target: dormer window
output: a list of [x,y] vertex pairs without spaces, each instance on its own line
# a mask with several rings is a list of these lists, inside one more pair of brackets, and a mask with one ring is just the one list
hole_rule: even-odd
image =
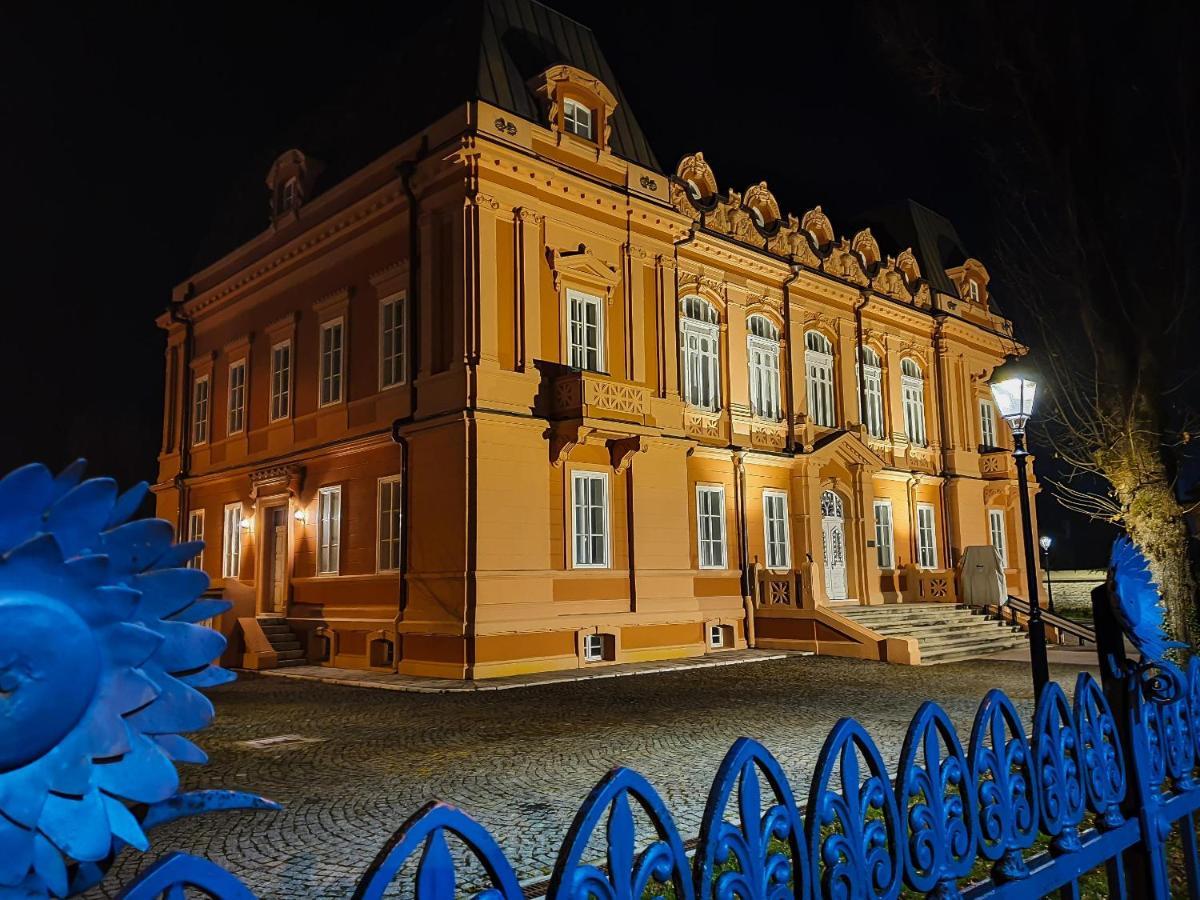
[[267,197],[272,225],[277,226],[290,220],[306,199],[312,197],[314,185],[323,167],[319,161],[310,158],[296,148],[279,155],[266,176]]
[[563,129],[568,132],[588,140],[594,140],[593,123],[593,114],[591,109],[575,100],[569,98],[564,101],[563,116]]

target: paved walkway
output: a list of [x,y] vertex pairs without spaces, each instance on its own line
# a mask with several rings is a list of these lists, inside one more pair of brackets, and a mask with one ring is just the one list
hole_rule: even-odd
[[[371,690],[284,678],[243,675],[238,682],[211,691],[218,713],[216,725],[197,739],[212,756],[209,766],[184,768],[184,786],[254,790],[284,803],[282,813],[217,813],[168,824],[151,835],[157,852],[179,849],[207,856],[237,873],[261,898],[344,898],[391,833],[429,798],[438,797],[464,808],[490,828],[523,879],[538,881],[550,873],[560,843],[577,808],[597,780],[613,765],[628,765],[642,772],[662,794],[685,838],[696,836],[709,784],[724,753],[739,735],[760,739],[780,759],[798,797],[806,796],[821,743],[840,716],[855,715],[875,737],[888,764],[895,766],[909,720],[925,697],[942,703],[966,739],[977,704],[991,686],[1004,688],[1027,718],[1033,705],[1028,664],[985,659],[931,667],[906,667],[824,657],[789,657],[760,663],[533,687],[517,691],[426,694]],[[110,897],[156,856],[126,852],[93,898]],[[1078,666],[1052,665],[1052,674],[1070,693]],[[261,749],[248,742],[294,734],[306,740],[269,742]]]
[[628,663],[543,673],[495,678],[474,681],[428,678],[313,665],[299,666],[268,670],[257,673],[264,676],[289,678],[348,686],[418,693],[470,693],[478,691],[491,691],[613,678],[625,676],[664,673],[782,659],[789,655],[812,655],[747,649],[725,651],[704,656],[665,661]]

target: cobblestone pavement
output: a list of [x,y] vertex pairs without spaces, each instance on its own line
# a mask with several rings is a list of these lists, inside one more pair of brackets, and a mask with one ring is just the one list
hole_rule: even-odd
[[[233,870],[260,898],[349,897],[355,882],[393,831],[428,799],[436,797],[462,807],[490,829],[524,880],[550,874],[559,844],[577,808],[597,780],[613,765],[628,765],[643,773],[663,796],[685,838],[696,836],[709,784],[726,749],[741,734],[759,738],[780,760],[798,798],[806,796],[822,740],[840,716],[856,716],[875,738],[889,767],[897,761],[908,722],[924,698],[936,699],[949,712],[965,744],[976,707],[990,687],[1004,688],[1028,720],[1033,705],[1028,663],[982,660],[931,667],[907,667],[832,658],[791,657],[754,664],[475,694],[410,694],[243,675],[239,682],[211,691],[217,710],[216,724],[198,739],[212,757],[209,766],[184,768],[184,787],[252,790],[284,803],[284,812],[225,812],[181,820],[157,829],[152,836],[155,851],[181,850],[203,855]],[[103,886],[87,896],[111,897],[155,856],[125,851]],[[320,740],[272,750],[251,749],[238,742],[294,733]],[[1071,693],[1076,669],[1056,664],[1051,674]]]

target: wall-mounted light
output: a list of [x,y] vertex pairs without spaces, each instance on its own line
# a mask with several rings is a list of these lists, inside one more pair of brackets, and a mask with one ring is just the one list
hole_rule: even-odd
[[240,523],[241,528],[247,532],[252,531],[253,525],[253,519],[248,517],[242,519]]
[[307,520],[307,514],[305,509],[301,508],[295,511],[294,518],[297,522],[303,525]]

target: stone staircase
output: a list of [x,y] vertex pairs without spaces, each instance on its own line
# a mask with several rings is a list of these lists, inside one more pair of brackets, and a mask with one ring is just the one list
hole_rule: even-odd
[[1027,639],[1020,630],[988,618],[965,607],[946,603],[910,603],[875,606],[835,606],[835,611],[887,637],[912,637],[918,640],[922,664],[954,662],[997,653],[1024,645]]
[[307,665],[306,655],[300,641],[284,618],[280,617],[263,617],[259,616],[258,621],[272,648],[277,654],[277,668]]

